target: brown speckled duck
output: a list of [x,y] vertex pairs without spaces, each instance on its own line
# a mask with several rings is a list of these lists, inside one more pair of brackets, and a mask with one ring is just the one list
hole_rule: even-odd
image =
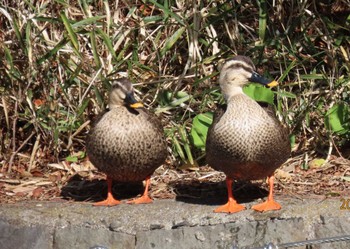
[[93,204],[100,206],[111,206],[119,204],[121,201],[114,199],[112,192],[112,181],[127,182],[133,182],[146,180],[145,190],[141,198],[127,202],[136,204],[153,202],[148,195],[148,190],[150,183],[150,177],[154,170],[164,163],[167,156],[167,149],[166,142],[160,122],[154,115],[150,113],[144,108],[142,103],[137,102],[134,97],[134,90],[130,80],[123,78],[114,81],[110,92],[109,101],[109,110],[99,117],[88,134],[86,142],[86,148],[90,161],[101,171],[107,175],[108,192],[107,199]]
[[227,176],[226,181],[228,192],[228,203],[218,208],[213,212],[224,212],[231,213],[238,212],[246,208],[237,203],[232,194],[232,183],[234,179],[247,180],[261,179],[268,176],[269,188],[269,193],[267,201],[263,203],[255,205],[252,208],[257,211],[279,210],[281,207],[273,198],[273,175],[275,170],[279,167],[288,159],[291,149],[288,134],[288,130],[282,126],[271,109],[267,109],[262,107],[254,100],[244,94],[242,87],[250,82],[254,82],[272,87],[278,84],[277,82],[268,80],[255,72],[255,67],[250,59],[244,56],[237,56],[223,64],[219,80],[222,93],[227,103],[227,108],[218,108],[215,113],[213,123],[209,130],[206,145],[206,156],[208,164],[217,170],[223,171]]

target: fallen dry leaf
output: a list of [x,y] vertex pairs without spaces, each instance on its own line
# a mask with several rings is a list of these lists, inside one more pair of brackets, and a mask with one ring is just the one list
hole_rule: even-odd
[[32,191],[32,197],[35,198],[35,199],[40,197],[44,191],[44,188],[40,187],[36,188]]

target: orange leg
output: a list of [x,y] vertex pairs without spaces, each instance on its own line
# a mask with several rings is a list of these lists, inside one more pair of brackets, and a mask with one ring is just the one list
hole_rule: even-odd
[[232,191],[232,185],[233,179],[227,177],[226,180],[228,195],[228,201],[225,205],[221,206],[214,210],[214,212],[233,213],[241,211],[245,209],[245,207],[244,206],[237,203],[233,196]]
[[126,203],[130,204],[145,204],[153,202],[151,198],[149,197],[148,192],[149,187],[150,183],[150,176],[149,176],[145,179],[146,183],[146,184],[144,192],[142,196],[134,200],[131,200]]
[[274,178],[273,176],[269,176],[268,178],[269,188],[269,192],[268,199],[264,202],[263,203],[252,206],[252,210],[253,209],[260,212],[273,210],[277,210],[281,209],[281,205],[273,200],[273,188]]
[[107,180],[108,190],[107,198],[103,201],[98,202],[93,204],[95,206],[112,206],[117,205],[121,203],[118,199],[117,201],[113,196],[112,191],[112,186],[113,180],[107,176]]

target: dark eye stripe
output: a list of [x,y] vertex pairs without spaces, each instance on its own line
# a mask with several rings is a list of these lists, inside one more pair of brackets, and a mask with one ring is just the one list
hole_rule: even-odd
[[236,69],[240,69],[241,68],[250,73],[254,73],[252,72],[254,71],[252,67],[243,62],[238,62],[238,61],[236,62],[235,60],[235,62],[231,64],[231,65],[226,68],[226,70],[232,69],[232,70]]
[[126,93],[131,92],[133,92],[133,87],[131,83],[128,79],[124,78],[119,78],[121,79],[117,79],[112,82],[112,89],[118,89],[118,88],[122,90],[122,91]]

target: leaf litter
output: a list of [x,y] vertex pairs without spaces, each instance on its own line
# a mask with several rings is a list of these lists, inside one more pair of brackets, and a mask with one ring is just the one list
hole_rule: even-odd
[[[8,175],[4,173],[0,173],[0,203],[12,203],[30,200],[51,201],[63,201],[67,200],[90,202],[98,201],[104,198],[107,191],[105,179],[105,175],[97,170],[88,160],[84,159],[78,162],[70,163],[63,161],[59,163],[52,163],[42,169],[35,168],[29,175],[15,174]],[[275,171],[275,192],[279,197],[290,196],[302,199],[313,197],[317,198],[344,197],[350,196],[350,161],[340,157],[332,157],[323,167],[311,167],[305,170],[300,167],[303,157],[295,157],[290,159],[280,168]],[[195,199],[224,198],[226,194],[224,173],[216,171],[208,166],[190,169],[178,169],[168,164],[158,168],[152,176],[150,194],[153,199],[175,199],[190,198]],[[249,182],[237,182],[234,186],[234,193],[242,199],[266,198],[268,187],[264,179],[263,179]],[[122,199],[134,198],[143,192],[143,183],[115,183],[113,189],[114,194]]]

